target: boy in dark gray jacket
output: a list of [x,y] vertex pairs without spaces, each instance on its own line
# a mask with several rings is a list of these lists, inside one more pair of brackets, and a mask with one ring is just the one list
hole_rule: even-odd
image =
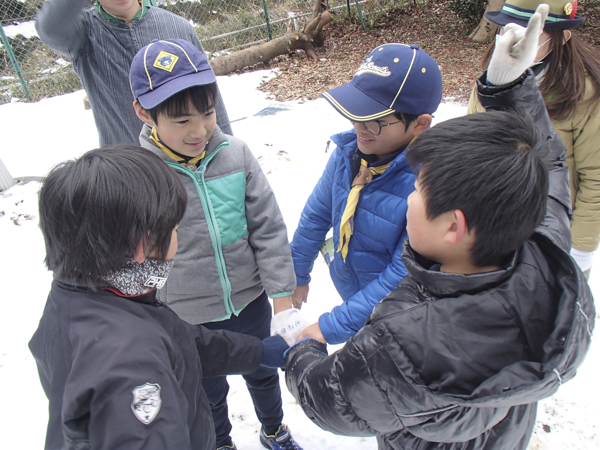
[[[86,92],[93,111],[101,146],[120,144],[138,144],[138,136],[143,124],[137,117],[131,106],[133,98],[129,84],[129,68],[137,51],[155,39],[169,39],[176,38],[189,40],[201,53],[205,52],[191,24],[183,18],[163,9],[151,6],[149,0],[98,0],[93,9],[85,10],[90,0],[51,0],[44,4],[37,17],[36,29],[41,40],[47,45],[69,59]],[[217,93],[215,107],[219,126],[225,133],[232,134],[228,116],[220,94]]]
[[527,31],[509,26],[498,42],[488,70],[478,81],[479,99],[489,112],[448,120],[423,133],[407,150],[407,158],[418,171],[415,190],[408,199],[407,228],[409,238],[402,257],[409,275],[376,307],[363,329],[338,352],[328,356],[324,345],[314,340],[302,340],[287,353],[286,378],[288,387],[307,414],[320,427],[341,435],[376,436],[381,450],[422,449],[466,450],[471,449],[526,449],[535,423],[537,402],[554,394],[561,384],[574,377],[590,346],[595,315],[592,295],[580,269],[570,255],[570,199],[565,161],[565,146],[553,130],[532,72],[528,68],[536,53],[539,33],[548,8],[543,4],[530,21]]
[[[208,401],[201,385],[203,376],[254,372],[260,363],[270,364],[258,338],[225,331],[212,331],[189,325],[155,297],[168,276],[177,247],[177,228],[186,208],[186,190],[178,177],[157,157],[141,147],[119,146],[89,151],[80,158],[58,165],[45,179],[40,194],[40,224],[46,245],[46,264],[54,273],[54,279],[39,326],[29,344],[37,364],[41,382],[49,401],[49,417],[45,448],[51,450],[62,449],[195,450],[215,450],[215,437]],[[283,338],[269,337],[263,345],[285,345]]]
[[[286,229],[273,192],[257,161],[244,142],[221,131],[215,120],[216,77],[204,55],[189,42],[179,39],[155,41],[139,51],[131,64],[131,84],[135,97],[134,107],[140,119],[146,123],[140,135],[141,145],[156,154],[176,171],[186,187],[190,204],[180,224],[178,252],[172,274],[159,296],[171,306],[181,318],[192,324],[201,324],[212,329],[223,329],[249,334],[263,339],[269,336],[272,312],[267,295],[273,299],[275,313],[291,309],[290,295],[295,288],[295,278]],[[260,440],[266,448],[300,448],[294,441],[287,427],[282,424],[283,414],[278,372],[261,366],[255,373],[244,375],[261,425]],[[229,387],[224,376],[205,380],[203,384],[211,404],[219,448],[235,448],[229,435],[232,427],[228,417],[227,396]]]

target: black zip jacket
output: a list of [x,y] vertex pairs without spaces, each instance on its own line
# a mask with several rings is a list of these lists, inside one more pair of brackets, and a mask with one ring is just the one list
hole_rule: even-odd
[[201,385],[203,376],[215,376],[236,373],[250,373],[256,370],[262,358],[262,346],[259,338],[223,331],[212,331],[185,323],[171,310],[155,299],[155,291],[139,297],[124,298],[107,291],[94,292],[54,281],[38,328],[29,344],[37,364],[41,382],[49,401],[49,419],[45,449],[176,449],[215,450],[215,437],[210,406]]
[[478,88],[481,103],[488,108],[517,108],[530,115],[550,143],[552,165],[546,217],[533,235],[516,253],[508,266],[499,271],[470,275],[442,273],[405,244],[403,259],[409,275],[375,308],[365,327],[337,353],[327,356],[326,347],[314,340],[302,341],[288,352],[286,367],[286,384],[308,416],[320,427],[338,434],[358,436],[377,436],[380,449],[526,449],[535,423],[537,402],[555,393],[559,386],[574,376],[589,349],[595,314],[591,292],[577,265],[569,256],[570,245],[569,214],[570,202],[566,169],[563,165],[565,146],[554,133],[532,75],[529,71],[507,88],[486,86],[480,80]]

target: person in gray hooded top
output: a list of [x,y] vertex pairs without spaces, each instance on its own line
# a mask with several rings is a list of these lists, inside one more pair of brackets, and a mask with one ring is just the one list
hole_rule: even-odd
[[[93,112],[101,146],[121,144],[138,144],[138,136],[143,124],[130,106],[133,98],[129,82],[129,68],[137,51],[155,39],[179,38],[189,40],[201,53],[205,52],[192,26],[187,20],[161,8],[151,6],[149,0],[97,0],[93,9],[85,9],[90,0],[50,0],[43,5],[36,19],[36,30],[41,40],[51,48],[69,59],[86,92]],[[218,91],[215,106],[219,126],[226,134],[233,134],[225,106]]]
[[[185,321],[212,329],[224,329],[266,338],[270,333],[272,311],[267,296],[273,299],[275,313],[292,308],[290,296],[295,288],[295,278],[286,229],[273,192],[256,159],[243,141],[223,133],[215,121],[216,77],[204,55],[188,41],[176,39],[155,41],[139,51],[131,65],[131,85],[135,96],[134,107],[138,116],[145,124],[140,135],[140,144],[159,156],[176,171],[186,186],[190,204],[179,227],[179,249],[170,278],[159,295]],[[283,416],[279,378],[276,370],[262,367],[254,373],[245,376],[261,426],[260,441],[269,448],[299,448],[282,422]],[[203,385],[211,404],[218,448],[233,448],[227,405],[228,383],[223,376],[204,380]]]

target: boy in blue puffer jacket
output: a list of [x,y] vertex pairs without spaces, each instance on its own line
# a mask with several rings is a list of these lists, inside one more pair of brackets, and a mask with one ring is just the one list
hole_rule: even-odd
[[360,330],[376,304],[397,286],[407,273],[401,259],[402,245],[406,238],[407,199],[414,189],[415,175],[404,155],[405,148],[414,138],[430,127],[433,115],[442,98],[442,78],[437,62],[417,46],[393,43],[377,47],[360,66],[351,81],[322,95],[336,110],[351,121],[354,129],[331,136],[337,147],[330,158],[325,170],[305,206],[291,245],[298,286],[291,298],[294,306],[300,308],[307,298],[312,267],[329,230],[333,228],[334,253],[330,257],[330,275],[344,303],[321,315],[318,322],[307,327],[298,338],[310,337],[332,344],[343,343]]

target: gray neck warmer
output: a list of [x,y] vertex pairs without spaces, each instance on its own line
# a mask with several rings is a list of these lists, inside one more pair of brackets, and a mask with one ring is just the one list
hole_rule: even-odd
[[102,278],[109,286],[117,289],[122,293],[126,295],[132,296],[144,294],[153,289],[161,289],[166,282],[170,271],[173,265],[173,261],[164,261],[147,258],[143,263],[139,263],[132,259],[128,259],[126,267]]

